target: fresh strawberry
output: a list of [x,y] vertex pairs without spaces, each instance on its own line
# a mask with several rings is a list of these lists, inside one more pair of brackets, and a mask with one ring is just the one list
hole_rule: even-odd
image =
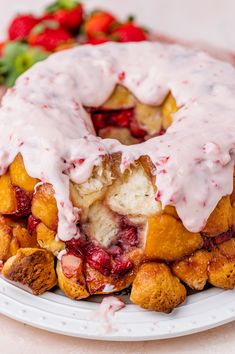
[[14,40],[25,39],[27,38],[30,32],[38,23],[38,19],[31,15],[20,15],[16,17],[15,17],[11,23],[8,29],[8,35],[10,40]]
[[[56,28],[56,22],[50,20],[51,24],[48,24],[46,20],[44,25],[44,23],[40,24],[34,28],[34,29],[30,34],[28,40],[31,45],[36,46],[40,46],[44,47],[44,48],[49,51],[53,51],[57,49],[56,48],[64,43],[68,42],[72,40],[72,37],[70,33],[66,30],[60,27]],[[54,25],[51,27],[52,23]]]
[[117,21],[114,16],[107,12],[95,12],[86,20],[84,28],[85,32],[86,35],[90,38],[94,38],[99,37],[101,33],[109,33],[112,27]]
[[98,38],[89,38],[86,43],[87,44],[97,45],[102,44],[108,42],[110,42],[110,39],[108,37],[104,38],[106,37],[102,37]]
[[71,9],[64,9],[62,8],[58,10],[54,13],[54,19],[58,21],[62,27],[63,27],[68,30],[72,31],[77,30],[80,26],[82,22],[83,18],[83,8],[81,4],[77,3],[75,7]]
[[115,39],[121,42],[129,42],[133,41],[135,42],[139,41],[143,41],[147,40],[147,36],[144,30],[141,28],[130,22],[123,24],[117,28],[111,34],[117,38]]

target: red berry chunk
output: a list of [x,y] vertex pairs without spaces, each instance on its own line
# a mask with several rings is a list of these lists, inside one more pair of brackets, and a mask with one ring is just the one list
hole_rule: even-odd
[[102,129],[102,128],[106,127],[107,123],[106,124],[107,118],[107,113],[105,112],[95,112],[91,115],[93,123],[96,130]]
[[114,277],[114,278],[122,276],[128,272],[133,268],[133,264],[128,260],[120,258],[118,258],[115,260],[115,264],[114,262],[111,273]]
[[119,256],[123,254],[123,249],[120,247],[116,245],[112,245],[108,250],[109,254],[114,257],[114,258]]
[[125,251],[127,251],[132,247],[137,247],[139,241],[138,240],[137,230],[136,227],[127,225],[125,225],[118,235],[118,242]]
[[64,275],[68,278],[70,278],[74,276],[78,276],[79,272],[81,271],[82,265],[82,258],[71,254],[66,254],[62,256],[61,263],[62,268]]
[[80,256],[83,255],[83,248],[86,244],[86,241],[80,238],[78,239],[73,238],[72,240],[66,241],[65,247],[68,254],[72,254],[76,256]]
[[100,247],[91,243],[85,248],[86,256],[86,260],[91,267],[97,270],[104,275],[107,276],[110,274],[111,268],[111,257],[105,250]]
[[128,126],[133,115],[133,109],[131,108],[132,109],[128,109],[117,111],[118,112],[113,111],[110,115],[110,117],[109,121],[110,125],[113,125],[121,127],[126,127]]
[[128,127],[133,117],[134,112],[133,108],[129,108],[131,109],[113,110],[97,110],[91,111],[91,116],[95,129],[98,130],[106,127],[109,126]]
[[130,130],[132,135],[137,138],[142,138],[147,134],[146,131],[141,128],[140,127],[136,120],[134,119],[133,118],[130,124]]
[[30,234],[34,234],[33,233],[36,229],[37,226],[41,221],[33,216],[34,215],[30,215],[28,219],[28,221],[27,228]]
[[17,186],[18,187],[14,187],[16,195],[17,205],[17,210],[15,213],[15,215],[20,216],[25,216],[30,214],[31,210],[32,193],[25,192],[24,190]]

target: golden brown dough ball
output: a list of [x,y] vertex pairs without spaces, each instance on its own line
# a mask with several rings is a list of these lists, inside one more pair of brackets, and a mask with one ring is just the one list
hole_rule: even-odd
[[54,268],[54,258],[52,254],[46,250],[33,248],[22,248],[17,251],[16,255],[9,258],[3,267],[2,273],[8,280],[19,282],[24,285],[28,286],[32,291],[34,295],[39,295],[52,288],[57,284],[57,280]]
[[132,288],[130,299],[134,303],[145,309],[168,313],[172,311],[176,306],[180,304],[185,300],[186,296],[186,291],[185,287],[181,284],[178,278],[172,274],[169,267],[162,263],[153,262],[149,263],[146,263],[141,266],[139,271],[133,283]]
[[233,221],[232,208],[229,196],[224,196],[218,203],[216,207],[208,218],[205,228],[201,231],[205,234],[212,237],[220,234],[230,229]]
[[147,259],[156,260],[161,259],[159,260],[171,261],[175,260],[180,259],[184,256],[192,253],[198,249],[202,247],[203,243],[202,236],[198,233],[192,233],[187,230],[183,225],[180,220],[175,219],[172,215],[162,214],[148,218],[146,241],[145,249],[144,253]]
[[172,269],[174,274],[191,288],[197,290],[202,290],[207,282],[208,276],[208,268],[210,261],[212,257],[211,253],[205,250],[198,250],[192,255],[185,257],[183,260],[177,261],[172,265]]

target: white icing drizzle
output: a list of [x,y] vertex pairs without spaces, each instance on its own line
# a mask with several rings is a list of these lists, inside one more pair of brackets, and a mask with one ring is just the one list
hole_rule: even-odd
[[[53,185],[59,214],[58,237],[64,241],[80,234],[76,226],[78,210],[73,207],[69,199],[69,180],[79,183],[86,181],[95,165],[100,165],[102,155],[122,151],[122,169],[126,168],[131,162],[143,155],[149,155],[156,168],[156,182],[158,189],[158,198],[164,205],[174,205],[186,228],[192,231],[198,231],[202,229],[208,217],[221,197],[232,193],[235,139],[235,71],[231,65],[214,59],[203,53],[175,45],[164,45],[156,43],[144,42],[123,44],[110,43],[99,46],[83,46],[52,55],[45,61],[37,64],[18,79],[15,87],[6,93],[0,111],[0,174],[4,173],[19,151],[22,154],[29,174]],[[82,107],[83,105],[97,107],[107,100],[117,83],[122,84],[135,94],[140,101],[149,104],[160,104],[170,90],[181,108],[175,115],[173,123],[164,136],[157,137],[138,145],[124,146],[115,140],[108,139],[104,140],[96,136],[89,116]],[[124,79],[120,82],[120,73],[125,73]]]

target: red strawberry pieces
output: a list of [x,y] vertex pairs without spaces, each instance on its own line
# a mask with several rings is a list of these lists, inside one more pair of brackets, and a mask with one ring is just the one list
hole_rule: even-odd
[[133,247],[137,247],[139,241],[138,238],[137,231],[136,227],[127,225],[124,225],[120,232],[118,234],[118,243],[122,248],[123,250],[128,251],[129,251],[129,249]]
[[64,275],[68,278],[70,278],[74,276],[78,277],[79,274],[82,270],[82,258],[71,254],[66,254],[62,256],[61,263],[62,268]]
[[148,133],[143,129],[141,128],[135,118],[133,117],[132,121],[130,123],[130,131],[133,137],[138,138],[144,138],[144,136]]
[[85,252],[85,256],[86,260],[91,267],[97,270],[104,275],[107,276],[110,274],[111,268],[111,257],[105,250],[100,247],[91,243],[86,247]]
[[91,111],[91,117],[96,130],[98,130],[106,127],[109,126],[128,127],[132,118],[134,113],[133,108],[129,108],[131,109],[111,110],[97,110]]
[[15,17],[11,23],[8,29],[8,35],[10,40],[17,40],[26,39],[28,36],[30,32],[38,23],[38,19],[31,15],[20,15],[16,17]]
[[28,219],[28,221],[27,228],[30,234],[34,234],[33,233],[36,229],[37,226],[41,221],[33,216],[34,215],[30,215]]
[[122,25],[115,29],[112,33],[114,35],[115,35],[117,41],[124,42],[139,41],[143,41],[147,40],[147,36],[144,30],[131,22],[129,22],[127,23]]
[[114,263],[112,269],[111,273],[114,277],[116,279],[124,275],[130,271],[132,268],[133,270],[133,266],[132,262],[126,259],[119,257],[120,258],[116,258]]
[[32,193],[26,192],[24,190],[17,186],[14,186],[17,203],[17,209],[15,213],[16,216],[26,216],[30,214],[31,210]]

